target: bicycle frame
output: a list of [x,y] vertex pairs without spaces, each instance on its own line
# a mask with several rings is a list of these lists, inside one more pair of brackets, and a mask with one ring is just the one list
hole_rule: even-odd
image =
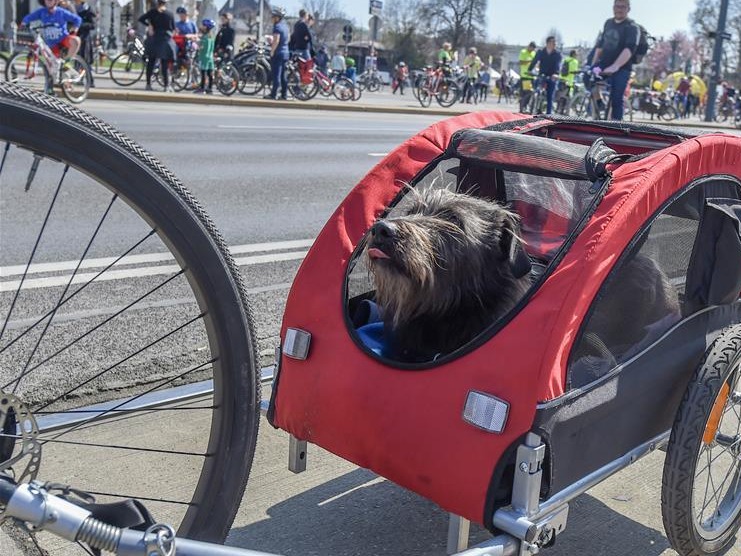
[[36,65],[40,61],[44,64],[54,84],[59,81],[59,75],[61,64],[59,59],[44,40],[38,27],[34,29],[35,37],[33,43],[28,47],[29,51],[32,55],[32,59],[33,67],[26,67],[27,76],[31,77],[35,76],[36,69]]

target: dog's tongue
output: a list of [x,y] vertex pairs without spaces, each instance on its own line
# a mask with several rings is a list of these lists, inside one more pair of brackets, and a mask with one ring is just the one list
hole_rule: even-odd
[[369,249],[368,250],[368,256],[372,259],[389,259],[390,257],[385,253],[381,250],[377,248],[371,248]]

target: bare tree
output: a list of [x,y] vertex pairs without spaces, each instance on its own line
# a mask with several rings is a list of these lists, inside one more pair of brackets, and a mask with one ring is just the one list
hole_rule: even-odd
[[[711,52],[713,47],[713,40],[709,35],[716,32],[719,14],[720,0],[696,0],[695,9],[690,16],[690,22],[697,39],[697,46],[704,52]],[[724,57],[722,67],[723,73],[734,73],[736,79],[741,79],[741,0],[730,0],[726,31],[731,33],[731,40],[724,41]],[[709,74],[709,58],[704,58],[703,74]]]
[[441,41],[446,40],[451,42],[454,50],[474,44],[479,39],[485,36],[485,27],[487,0],[428,0],[421,5],[419,12],[419,18],[431,35],[436,37]]
[[427,53],[434,51],[434,45],[423,31],[420,25],[419,6],[417,0],[389,0],[384,7],[384,42],[394,53],[393,62],[404,61],[412,67],[419,67],[425,64]]
[[338,0],[305,0],[305,7],[308,12],[314,15],[316,21],[312,29],[319,44],[331,42],[335,42],[336,38],[341,34],[343,26],[349,22],[346,14],[340,6]]

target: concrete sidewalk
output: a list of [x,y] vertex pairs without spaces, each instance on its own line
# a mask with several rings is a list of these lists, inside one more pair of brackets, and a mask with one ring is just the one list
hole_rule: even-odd
[[[516,113],[518,106],[514,103],[499,103],[492,97],[486,101],[476,104],[465,104],[457,103],[448,109],[434,105],[427,108],[422,107],[409,90],[404,96],[392,95],[389,89],[373,93],[365,91],[359,101],[340,101],[336,99],[318,96],[309,101],[298,101],[294,99],[283,101],[263,99],[262,92],[255,96],[247,96],[238,92],[230,96],[225,96],[218,93],[211,95],[194,94],[190,91],[167,93],[159,91],[144,91],[143,84],[139,83],[131,87],[117,87],[107,80],[100,80],[102,85],[90,90],[89,99],[119,101],[180,103],[204,105],[237,106],[292,109],[407,114],[417,114],[451,116],[477,111],[503,110]],[[712,122],[705,122],[695,118],[676,120],[668,122],[636,117],[633,122],[655,125],[710,129],[720,131],[733,129],[731,125]]]

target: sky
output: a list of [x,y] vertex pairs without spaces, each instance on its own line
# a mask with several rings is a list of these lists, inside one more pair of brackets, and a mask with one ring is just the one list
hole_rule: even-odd
[[[503,38],[505,43],[525,45],[533,39],[540,45],[552,27],[559,30],[566,46],[573,46],[582,42],[593,43],[605,20],[612,16],[612,0],[488,0],[488,7],[486,28],[489,40]],[[632,0],[630,17],[642,24],[652,36],[668,37],[676,30],[689,30],[688,18],[695,5],[695,0]],[[364,26],[368,26],[368,0],[336,0],[348,16]],[[301,0],[283,0],[283,4],[290,15],[296,14],[303,5]]]

